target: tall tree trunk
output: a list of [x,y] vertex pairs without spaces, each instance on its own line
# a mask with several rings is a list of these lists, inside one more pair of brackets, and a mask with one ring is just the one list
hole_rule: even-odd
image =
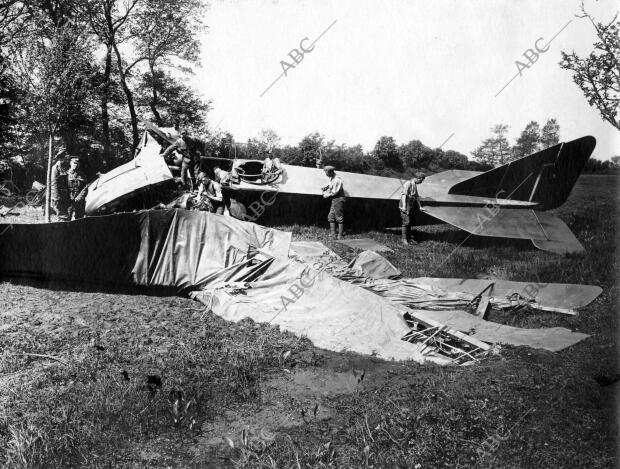
[[108,109],[109,95],[112,53],[112,46],[108,44],[106,53],[103,88],[101,98],[101,109],[102,131],[103,135],[104,157],[106,161],[109,160],[111,153],[110,134],[109,127],[109,116]]
[[132,93],[127,84],[126,77],[122,62],[121,56],[116,43],[113,43],[114,52],[116,56],[118,69],[120,78],[121,86],[126,96],[131,121],[132,131],[132,154],[134,154],[139,144],[139,137],[137,119]]
[[53,146],[53,131],[50,127],[49,131],[48,154],[47,170],[46,185],[46,193],[45,210],[46,222],[51,222],[51,174],[52,168]]
[[152,98],[150,102],[150,107],[154,116],[157,126],[162,126],[162,122],[161,117],[157,109],[158,100],[157,89],[157,79],[155,75],[154,65],[149,61],[149,65],[152,79]]

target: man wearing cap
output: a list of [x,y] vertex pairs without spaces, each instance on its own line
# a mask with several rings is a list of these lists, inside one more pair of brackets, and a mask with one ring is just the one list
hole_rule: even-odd
[[231,205],[230,196],[230,188],[232,181],[232,176],[230,172],[221,169],[220,166],[214,166],[214,178],[215,182],[219,183],[221,190],[223,201],[224,206],[230,210],[230,203]]
[[70,166],[67,174],[69,197],[69,201],[68,216],[69,220],[74,219],[80,219],[84,217],[85,209],[85,202],[87,190],[87,183],[86,178],[80,167],[80,158],[76,156],[70,156]]
[[198,198],[201,203],[204,201],[208,211],[215,214],[223,215],[224,211],[223,195],[222,194],[221,185],[217,182],[212,180],[204,173],[200,173],[198,176],[199,183],[198,192]]
[[[409,180],[404,183],[399,206],[402,222],[401,232],[403,244],[408,245],[409,243],[409,236],[410,226],[415,223],[415,216],[419,206],[419,195],[417,185],[423,182],[425,175],[424,173],[418,172]],[[417,242],[415,238],[411,241]]]
[[342,239],[344,230],[344,210],[345,196],[342,179],[335,174],[335,168],[332,166],[325,166],[323,170],[330,180],[329,184],[322,188],[324,198],[331,199],[331,204],[328,216],[328,221],[330,225],[330,235],[332,238],[336,237],[336,224],[338,224],[338,230],[337,239]]
[[188,134],[187,130],[181,130],[181,136],[177,139],[169,146],[165,150],[162,155],[165,160],[169,160],[173,153],[176,152],[181,155],[181,172],[180,177],[184,187],[191,189],[194,185],[194,164],[193,157],[189,150],[187,142]]
[[264,160],[262,172],[262,178],[264,182],[270,182],[276,179],[283,172],[279,158],[273,156],[273,150],[269,149],[266,156]]
[[60,221],[65,221],[69,220],[67,211],[69,206],[69,195],[67,175],[67,156],[66,151],[62,150],[56,155],[57,161],[52,167],[51,173],[50,196],[50,204]]

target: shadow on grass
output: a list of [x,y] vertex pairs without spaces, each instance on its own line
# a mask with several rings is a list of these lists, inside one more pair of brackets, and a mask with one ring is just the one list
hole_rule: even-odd
[[0,276],[0,282],[8,282],[14,285],[18,285],[23,286],[54,291],[66,291],[80,293],[98,293],[151,296],[163,297],[176,296],[186,296],[179,289],[172,287],[152,287],[136,286],[113,283],[91,283],[36,277],[27,277],[23,276],[15,277]]

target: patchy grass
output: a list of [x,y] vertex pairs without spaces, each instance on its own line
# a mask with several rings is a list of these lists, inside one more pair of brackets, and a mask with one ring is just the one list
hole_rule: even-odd
[[[491,275],[510,280],[599,284],[605,292],[575,318],[544,313],[494,319],[525,327],[563,326],[591,334],[591,338],[559,353],[510,346],[478,365],[458,368],[387,362],[368,357],[329,353],[316,349],[308,341],[247,320],[234,325],[201,310],[199,304],[183,298],[148,296],[134,292],[76,292],[71,286],[5,282],[0,285],[0,409],[0,463],[7,467],[310,467],[407,467],[418,468],[453,467],[613,467],[618,434],[615,401],[619,384],[606,384],[617,372],[618,298],[618,178],[614,176],[582,176],[567,204],[557,211],[587,248],[585,255],[562,257],[536,250],[529,244],[475,237],[446,226],[422,227],[422,244],[402,247],[395,232],[352,233],[354,237],[370,237],[395,249],[387,258],[407,276],[473,277]],[[327,229],[293,226],[294,239],[321,240],[349,260],[356,252],[327,239]]]

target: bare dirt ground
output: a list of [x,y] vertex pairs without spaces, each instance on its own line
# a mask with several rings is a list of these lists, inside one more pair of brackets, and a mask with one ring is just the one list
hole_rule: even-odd
[[[472,237],[454,251],[467,235],[448,227],[424,227],[421,245],[402,248],[394,234],[387,232],[357,233],[388,245],[395,251],[385,256],[408,276],[472,277],[483,273],[513,280],[599,284],[605,292],[575,318],[546,314],[496,319],[527,327],[563,326],[593,334],[591,338],[558,354],[521,347],[503,347],[501,353],[471,367],[443,367],[382,361],[374,358],[328,352],[315,348],[309,341],[248,320],[233,325],[202,309],[200,304],[185,298],[150,295],[143,291],[83,291],[79,285],[47,284],[8,278],[0,284],[0,463],[7,467],[175,467],[414,467],[612,467],[616,459],[618,382],[617,307],[618,178],[611,176],[583,176],[560,214],[588,250],[585,255],[561,257],[539,251],[526,244]],[[356,252],[340,244],[328,242],[325,229],[289,227],[296,239],[322,240],[348,260]],[[13,220],[37,219],[36,213],[24,213]]]

